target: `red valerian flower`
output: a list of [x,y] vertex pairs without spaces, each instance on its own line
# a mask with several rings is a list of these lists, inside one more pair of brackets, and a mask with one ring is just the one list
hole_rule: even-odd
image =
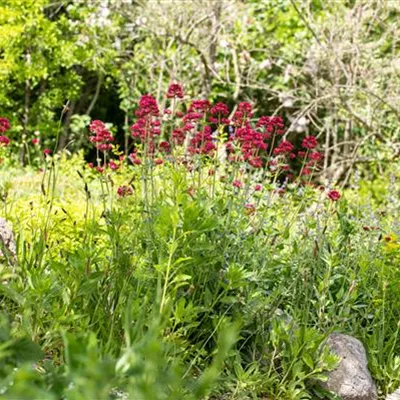
[[262,168],[263,164],[261,157],[257,156],[253,157],[250,157],[248,161],[249,164],[255,168]]
[[133,194],[133,190],[131,186],[123,185],[119,187],[118,186],[117,192],[118,196],[123,197],[125,197]]
[[128,157],[132,162],[132,163],[136,165],[140,165],[141,164],[141,160],[137,157],[136,153],[131,153]]
[[104,123],[100,120],[94,120],[90,123],[89,128],[90,132],[95,133],[101,132],[102,130],[106,129],[106,127]]
[[169,152],[171,147],[169,142],[165,141],[163,141],[159,143],[159,148],[161,152],[165,152],[165,153]]
[[205,126],[203,131],[197,132],[194,136],[190,141],[190,145],[188,148],[189,153],[193,155],[194,154],[204,154],[211,155],[216,148],[216,145],[213,143],[212,130],[210,126]]
[[327,194],[328,197],[333,201],[337,201],[341,198],[341,194],[336,190],[330,190]]
[[309,156],[310,159],[317,162],[321,160],[322,160],[323,156],[322,153],[318,152],[312,152]]
[[244,185],[243,184],[240,180],[234,180],[232,183],[233,186],[239,188],[240,188]]
[[252,105],[250,103],[246,102],[240,102],[238,106],[238,111],[244,113],[246,113],[248,117],[252,116]]
[[4,136],[0,136],[0,146],[6,146],[8,145],[10,141],[8,137]]
[[172,83],[169,87],[166,96],[168,98],[177,98],[181,99],[184,97],[184,93],[182,85],[178,83]]
[[315,148],[318,144],[317,139],[313,136],[308,136],[304,138],[302,142],[302,147],[309,149],[311,149]]
[[232,122],[227,118],[222,118],[210,117],[207,121],[213,124],[217,124],[219,123],[223,124],[228,125]]
[[10,129],[10,124],[8,119],[6,118],[0,118],[0,133],[4,133]]
[[120,165],[116,163],[112,160],[110,160],[109,165],[110,169],[114,171],[118,170],[120,167]]
[[196,121],[202,118],[203,116],[203,114],[195,112],[190,112],[183,117],[183,121],[185,122],[190,121]]
[[189,113],[194,112],[206,113],[210,109],[211,105],[209,101],[207,100],[193,100],[189,107],[188,111]]
[[157,117],[159,114],[159,110],[156,99],[151,95],[150,94],[146,94],[141,97],[141,98],[139,102],[139,108],[140,109],[136,110],[135,115],[140,118],[146,117],[153,116]]
[[305,158],[307,153],[303,151],[298,151],[298,153],[297,153],[300,158]]
[[277,155],[284,153],[291,153],[294,148],[293,144],[291,142],[287,141],[282,141],[274,150],[274,154]]
[[219,102],[213,106],[210,111],[212,115],[216,115],[225,116],[229,115],[229,111],[228,107],[225,103]]
[[254,188],[255,191],[261,191],[262,189],[262,185],[258,184],[256,184]]
[[194,125],[190,123],[186,123],[183,127],[183,129],[182,127],[183,131],[187,131],[186,132],[191,130],[195,128],[195,126]]
[[52,154],[52,150],[50,149],[44,149],[43,152],[45,156],[50,156]]
[[112,149],[111,141],[114,141],[114,137],[112,135],[107,129],[105,125],[102,121],[98,120],[93,120],[88,127],[90,131],[93,135],[89,137],[90,142],[95,144],[97,149],[101,151],[108,151]]
[[33,138],[32,141],[33,146],[34,145],[38,145],[40,141],[40,139],[38,138]]
[[184,143],[186,135],[182,128],[176,128],[178,129],[174,129],[172,133],[172,141],[178,145],[182,145]]

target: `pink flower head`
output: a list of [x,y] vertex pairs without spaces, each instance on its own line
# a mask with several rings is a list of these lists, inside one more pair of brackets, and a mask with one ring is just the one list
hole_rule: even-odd
[[131,186],[123,185],[119,187],[118,186],[117,192],[118,196],[123,197],[125,197],[133,194],[133,190]]
[[232,183],[233,186],[237,188],[241,188],[243,185],[243,183],[239,180],[234,180]]
[[5,136],[1,136],[0,134],[0,146],[6,146],[8,145],[10,141],[8,137]]
[[248,163],[255,168],[262,168],[263,164],[261,157],[257,156],[253,156],[255,157],[250,157]]
[[229,114],[229,110],[226,104],[221,102],[219,102],[212,107],[210,111],[212,115],[215,115],[226,116]]
[[141,164],[141,160],[138,158],[136,153],[131,153],[128,157],[132,162],[132,163],[136,165],[140,165]]
[[155,159],[154,163],[157,165],[159,165],[163,164],[163,160],[160,158],[156,158],[158,159]]
[[90,132],[97,134],[97,133],[102,131],[106,129],[106,128],[105,124],[101,121],[99,120],[94,120],[90,123],[89,128]]
[[337,201],[341,198],[341,194],[336,190],[329,190],[327,194],[328,198],[332,200],[333,201]]
[[252,114],[252,105],[250,103],[246,102],[240,102],[238,106],[238,111],[244,113],[248,115],[246,116],[251,116]]
[[183,121],[185,122],[190,121],[195,121],[199,120],[204,116],[200,113],[192,112],[190,112],[183,117]]
[[302,142],[302,147],[309,149],[311,149],[315,148],[318,144],[317,139],[313,136],[308,136],[304,138]]
[[45,156],[50,156],[52,154],[52,150],[50,149],[44,149],[43,152]]
[[169,86],[166,96],[168,98],[177,98],[181,99],[184,97],[184,93],[182,85],[178,83],[174,83]]
[[170,143],[166,141],[163,141],[159,143],[159,148],[161,152],[167,153],[169,152],[171,148]]
[[318,162],[322,160],[323,156],[323,154],[319,152],[312,152],[309,156],[309,158],[315,162]]
[[0,133],[4,133],[10,129],[10,124],[8,119],[6,118],[0,118]]
[[172,135],[172,141],[178,145],[182,145],[184,142],[186,136],[184,131],[180,128],[176,128],[178,129],[173,130]]
[[118,170],[120,168],[120,164],[115,163],[115,161],[114,160],[110,160],[109,165],[110,169],[114,171]]
[[207,100],[193,100],[189,107],[188,112],[196,112],[204,114],[205,113],[210,109],[211,105],[209,101]]
[[255,191],[261,191],[262,189],[262,185],[258,184],[256,184],[254,188]]
[[157,116],[159,115],[159,111],[156,99],[151,95],[150,94],[146,94],[141,97],[141,98],[139,102],[139,107],[137,111],[136,109],[135,115],[140,118],[145,117],[153,116]]
[[114,137],[112,135],[107,129],[105,125],[102,121],[98,120],[93,120],[89,126],[89,130],[93,135],[88,138],[90,142],[95,144],[97,149],[101,151],[108,151],[112,149],[111,141],[114,141]]
[[284,153],[291,153],[294,148],[293,144],[291,142],[287,141],[282,141],[274,150],[274,154],[277,155]]
[[33,146],[34,145],[38,145],[40,141],[40,139],[38,138],[33,138],[32,141]]

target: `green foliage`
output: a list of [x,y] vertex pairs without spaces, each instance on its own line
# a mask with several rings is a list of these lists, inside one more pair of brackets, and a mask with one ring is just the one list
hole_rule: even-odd
[[[114,190],[105,193],[93,171],[84,167],[79,155],[50,159],[44,177],[32,172],[28,180],[15,169],[8,174],[9,183],[3,184],[3,215],[12,221],[16,232],[19,262],[13,274],[4,263],[1,310],[13,322],[2,329],[3,394],[9,397],[40,398],[109,398],[200,399],[210,397],[239,399],[268,397],[285,399],[316,398],[327,396],[317,385],[336,364],[337,360],[323,344],[331,331],[342,331],[360,337],[367,348],[372,372],[383,395],[398,387],[398,325],[400,305],[397,283],[400,278],[396,267],[399,257],[394,213],[383,215],[371,208],[366,198],[352,199],[356,192],[350,191],[337,203],[330,202],[317,190],[307,188],[279,197],[268,185],[258,194],[256,212],[248,213],[243,207],[244,193],[230,193],[217,182],[214,194],[208,191],[206,179],[196,193],[188,193],[189,180],[185,169],[165,163],[153,176],[154,192],[144,195],[137,165],[113,174]],[[115,187],[133,176],[136,190],[132,196],[115,198]],[[389,196],[379,204],[396,208]],[[377,226],[380,230],[365,230],[364,226]],[[54,175],[57,183],[52,190]]]

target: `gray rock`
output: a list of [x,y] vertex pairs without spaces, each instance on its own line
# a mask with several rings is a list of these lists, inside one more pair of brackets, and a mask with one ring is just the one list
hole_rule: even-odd
[[[9,259],[14,263],[16,259],[16,246],[13,232],[8,222],[0,217],[0,258],[5,256]],[[4,254],[3,249],[5,249],[6,255]]]
[[338,367],[334,370],[328,373],[328,381],[321,383],[323,387],[339,396],[343,400],[377,400],[377,391],[367,366],[367,359],[365,349],[360,341],[350,336],[337,333],[333,333],[328,337],[327,344],[333,352],[340,357],[340,361]]
[[394,393],[390,394],[386,399],[387,400],[400,400],[400,389],[397,389]]

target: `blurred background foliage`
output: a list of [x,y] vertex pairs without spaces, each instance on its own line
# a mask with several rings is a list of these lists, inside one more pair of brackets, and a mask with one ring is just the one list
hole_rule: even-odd
[[400,13],[400,2],[384,0],[345,0],[330,2],[318,0],[78,0],[0,0],[0,114],[11,119],[13,130],[11,136],[20,148],[20,163],[27,163],[27,147],[36,132],[44,146],[53,146],[57,130],[61,127],[60,149],[67,146],[72,151],[86,147],[85,127],[90,118],[104,120],[113,124],[119,143],[126,148],[129,141],[128,128],[132,121],[135,104],[141,94],[152,92],[162,104],[166,87],[173,81],[182,82],[189,97],[205,97],[226,102],[232,106],[238,101],[252,101],[259,115],[278,114],[284,116],[290,138],[306,133],[317,135],[325,144],[324,177],[346,184],[354,167],[379,173],[399,155],[399,95],[400,67],[398,18]]

